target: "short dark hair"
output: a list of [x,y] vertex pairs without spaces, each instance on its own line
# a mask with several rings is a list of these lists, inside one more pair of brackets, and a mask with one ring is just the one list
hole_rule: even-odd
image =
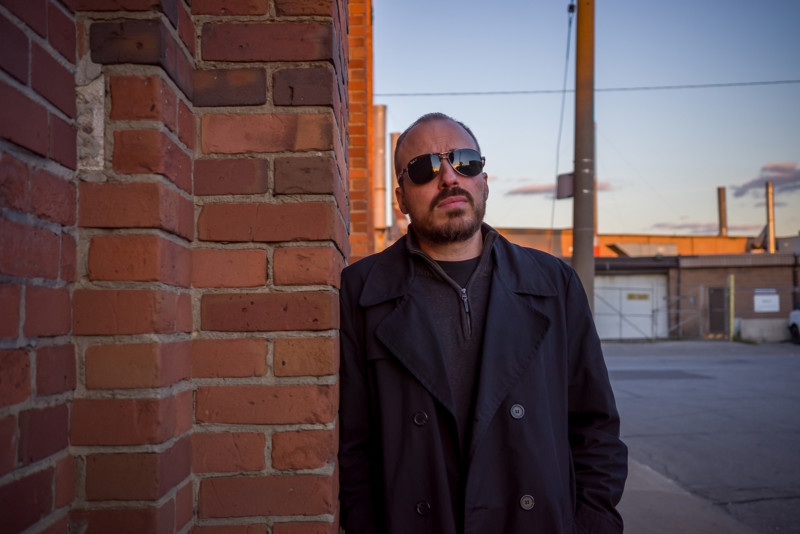
[[410,131],[416,126],[420,124],[441,120],[450,121],[458,125],[468,133],[475,143],[479,153],[480,151],[480,146],[476,137],[469,127],[462,122],[455,119],[441,112],[431,112],[420,117],[411,124],[406,130],[401,133],[396,142],[394,154],[394,160],[395,174],[398,181],[398,185],[402,187],[402,179],[400,175],[402,168],[402,164],[398,159],[397,155],[402,142]]

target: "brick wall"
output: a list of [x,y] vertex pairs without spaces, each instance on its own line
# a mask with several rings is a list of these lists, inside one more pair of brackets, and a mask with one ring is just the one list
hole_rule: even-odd
[[0,523],[2,530],[56,533],[159,532],[298,534],[337,531],[336,414],[338,403],[338,274],[348,258],[348,4],[329,0],[255,0],[251,1],[179,0],[0,0],[0,185],[0,305]]
[[17,532],[30,527],[41,532],[66,532],[69,510],[75,498],[76,463],[68,445],[69,419],[76,388],[76,362],[72,331],[72,288],[76,278],[76,104],[74,82],[76,59],[75,2],[4,0],[0,3],[0,531]]

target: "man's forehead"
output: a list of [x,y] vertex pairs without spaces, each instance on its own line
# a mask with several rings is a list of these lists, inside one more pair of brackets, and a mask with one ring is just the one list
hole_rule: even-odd
[[[448,120],[436,120],[418,124],[413,129],[409,131],[407,138],[408,145],[419,145],[421,144],[441,147],[449,149],[458,148],[465,148],[464,143],[467,142],[469,146],[474,146],[475,143],[465,129],[455,122]],[[454,142],[459,146],[448,146]]]

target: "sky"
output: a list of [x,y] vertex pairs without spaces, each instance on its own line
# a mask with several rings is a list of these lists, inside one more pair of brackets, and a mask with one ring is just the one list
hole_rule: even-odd
[[[800,83],[638,91],[630,88],[800,80],[800,0],[595,0],[595,100],[598,233],[712,235],[718,234],[717,187],[726,187],[728,235],[756,236],[766,224],[765,180],[774,181],[776,236],[787,237],[800,233]],[[387,131],[400,132],[422,114],[439,110],[465,123],[475,132],[487,161],[490,193],[485,221],[496,227],[537,228],[569,228],[572,224],[572,199],[555,200],[552,191],[558,174],[573,170],[574,92],[565,93],[563,113],[561,88],[574,89],[575,18],[569,30],[568,0],[373,0],[374,103],[387,105]],[[533,94],[418,96],[393,96],[389,94],[486,92],[545,91]]]

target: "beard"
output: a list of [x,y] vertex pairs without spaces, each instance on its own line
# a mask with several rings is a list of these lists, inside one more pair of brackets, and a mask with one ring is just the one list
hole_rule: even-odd
[[[409,217],[413,228],[418,237],[432,244],[446,244],[466,241],[474,236],[481,226],[485,215],[485,195],[476,203],[474,197],[466,190],[456,186],[442,191],[434,198],[427,210],[423,213],[416,213],[409,210]],[[466,198],[470,209],[461,207],[450,209],[445,213],[447,220],[441,223],[435,222],[434,217],[435,208],[442,200],[452,196],[462,196]]]

